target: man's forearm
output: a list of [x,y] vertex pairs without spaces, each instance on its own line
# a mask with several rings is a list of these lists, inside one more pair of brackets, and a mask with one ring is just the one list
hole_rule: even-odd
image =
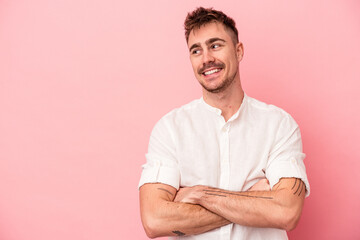
[[[168,186],[164,186],[163,184],[147,184],[142,187],[140,191],[141,212],[143,224],[146,232],[149,237],[152,238],[164,236],[179,236],[199,234],[229,224],[230,222],[217,214],[213,213],[201,206],[187,203],[173,202],[176,192],[176,190]],[[154,194],[160,196],[155,198],[153,196]]]
[[235,192],[203,186],[197,186],[193,194],[189,194],[189,198],[183,201],[199,204],[209,210],[227,219],[232,222],[242,225],[256,227],[266,227],[279,228],[287,230],[293,229],[296,225],[301,213],[305,191],[305,185],[300,179],[282,179],[278,185],[271,191],[239,192]]
[[225,225],[231,222],[218,215],[213,213],[202,207],[198,205],[180,203],[168,202],[160,205],[158,211],[148,220],[152,221],[150,232],[153,237],[168,236],[179,236],[200,234]]

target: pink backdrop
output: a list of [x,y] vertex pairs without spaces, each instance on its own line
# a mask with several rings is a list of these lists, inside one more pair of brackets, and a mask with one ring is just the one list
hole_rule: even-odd
[[311,195],[306,201],[302,218],[297,229],[289,234],[291,239],[360,239],[360,189],[357,182],[360,168],[359,127],[360,83],[360,4],[358,0],[318,1],[208,1],[141,1],[93,0],[89,1],[57,0],[22,0],[16,1],[0,0],[0,240],[83,240],[147,239],[140,223],[137,186],[151,129],[157,120],[168,111],[202,95],[193,75],[183,34],[182,23],[187,12],[201,5],[220,9],[236,19],[246,54],[241,64],[242,83],[248,95],[284,108],[296,119],[302,130],[307,169],[312,189]]

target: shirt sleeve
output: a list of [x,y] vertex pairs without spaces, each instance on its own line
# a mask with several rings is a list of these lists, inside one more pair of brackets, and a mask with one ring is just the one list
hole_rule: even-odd
[[307,177],[306,173],[306,169],[303,161],[305,157],[302,148],[302,143],[300,130],[294,119],[288,114],[282,121],[277,132],[274,144],[269,155],[268,165],[266,171],[266,176],[270,183],[271,188],[277,183],[279,182],[280,178],[288,177],[292,177],[301,179],[305,183],[306,189],[306,198],[310,193],[310,186]]
[[138,187],[140,188],[143,184],[150,183],[163,183],[171,186],[179,190],[180,178],[180,173],[176,157],[175,150],[174,138],[172,137],[174,133],[169,125],[163,117],[155,126],[151,134],[149,143],[148,152],[146,156],[147,163],[142,166],[142,172],[140,180]]

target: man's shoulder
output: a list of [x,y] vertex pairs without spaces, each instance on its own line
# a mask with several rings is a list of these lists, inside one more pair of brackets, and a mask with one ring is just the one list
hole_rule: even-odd
[[201,99],[195,99],[190,102],[183,105],[179,107],[173,109],[164,115],[161,119],[167,119],[176,117],[180,117],[186,115],[194,113],[199,108],[201,103]]
[[283,124],[288,125],[294,128],[298,127],[298,126],[294,118],[286,111],[279,107],[275,106],[276,105],[266,103],[250,97],[248,97],[247,100],[248,111],[248,115],[254,123],[255,122],[265,124],[268,126],[278,126],[282,123]]
[[186,119],[191,118],[198,113],[199,113],[199,109],[201,105],[201,97],[200,99],[196,99],[190,102],[179,107],[173,109],[160,118],[156,125],[163,124],[168,125],[172,125],[173,124],[177,125]]
[[247,97],[247,104],[249,107],[250,111],[252,111],[258,114],[263,114],[268,116],[281,117],[290,117],[290,114],[281,108],[272,104],[269,104],[256,99],[251,97]]

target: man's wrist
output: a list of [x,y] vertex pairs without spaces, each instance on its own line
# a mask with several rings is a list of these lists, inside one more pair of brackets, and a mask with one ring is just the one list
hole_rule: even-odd
[[201,204],[205,203],[203,202],[205,197],[205,191],[207,187],[205,186],[199,186],[196,191],[198,192],[194,195],[196,195],[195,203],[199,205],[204,206]]

